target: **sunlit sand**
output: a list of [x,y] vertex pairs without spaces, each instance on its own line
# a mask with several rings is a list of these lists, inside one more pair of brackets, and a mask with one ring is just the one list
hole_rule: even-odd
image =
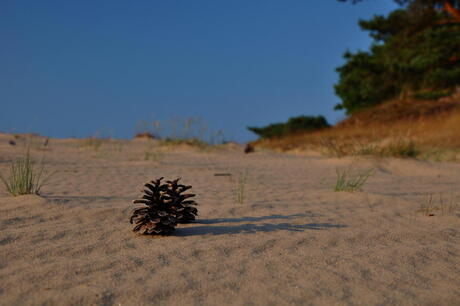
[[[39,195],[10,196],[0,187],[0,305],[220,305],[225,304],[246,305],[347,305],[351,304],[370,305],[458,305],[460,298],[460,209],[453,207],[459,202],[460,164],[410,160],[363,158],[329,158],[318,155],[283,155],[267,151],[243,154],[244,146],[230,145],[217,148],[197,148],[186,146],[161,147],[152,140],[122,141],[105,141],[97,147],[77,139],[50,140],[45,148],[39,138],[30,152],[39,160],[43,155],[45,171],[50,175]],[[131,201],[139,196],[144,182],[163,176],[169,179],[182,177],[182,182],[193,186],[199,213],[196,223],[177,226],[172,235],[164,237],[143,236],[133,233],[129,218],[134,207]],[[351,166],[355,169],[374,169],[373,173],[358,192],[334,192],[337,170]],[[9,161],[23,153],[24,145],[19,138],[15,146],[8,143],[12,136],[1,134],[0,139],[0,174],[7,175]],[[238,177],[247,172],[243,198],[237,200]],[[422,210],[430,193],[433,203],[430,209]],[[453,205],[451,210],[442,208],[449,203]]]

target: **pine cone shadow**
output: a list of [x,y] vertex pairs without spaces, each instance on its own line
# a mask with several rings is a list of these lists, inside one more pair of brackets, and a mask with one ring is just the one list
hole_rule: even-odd
[[310,212],[308,213],[301,213],[289,215],[278,215],[280,214],[266,216],[256,217],[251,217],[231,218],[227,218],[205,219],[199,219],[193,222],[195,224],[207,224],[230,223],[253,222],[269,220],[287,219],[291,219],[305,217],[312,217],[319,216]]
[[331,228],[343,228],[347,225],[324,223],[312,223],[300,225],[287,223],[271,224],[266,223],[261,225],[253,224],[243,224],[235,226],[192,226],[184,228],[177,228],[174,234],[176,236],[186,236],[209,235],[217,235],[240,234],[245,233],[243,234],[262,232],[273,232],[282,230],[300,232],[308,230],[323,230]]

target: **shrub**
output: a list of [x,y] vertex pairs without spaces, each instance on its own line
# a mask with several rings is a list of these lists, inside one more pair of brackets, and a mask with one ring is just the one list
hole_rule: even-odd
[[290,118],[287,122],[283,123],[275,123],[261,128],[255,127],[248,127],[248,129],[256,134],[262,138],[266,138],[279,137],[290,134],[305,131],[313,131],[328,127],[330,126],[326,120],[323,116],[300,116]]

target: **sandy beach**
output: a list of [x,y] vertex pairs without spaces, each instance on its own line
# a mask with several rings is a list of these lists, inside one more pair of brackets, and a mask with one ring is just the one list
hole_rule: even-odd
[[[44,161],[45,172],[49,176],[39,195],[12,197],[0,186],[0,305],[460,305],[460,176],[460,163],[408,159],[358,158],[330,158],[315,154],[282,154],[266,151],[244,155],[242,146],[232,145],[209,149],[178,146],[161,146],[152,140],[107,140],[98,145],[79,139],[51,139],[45,148],[42,138],[36,138],[31,147],[33,156]],[[133,233],[129,218],[134,207],[131,201],[140,196],[143,183],[160,177],[171,179],[182,177],[182,182],[193,186],[200,213],[195,223],[178,226],[170,237],[149,237]],[[337,169],[374,169],[360,192],[334,192]],[[10,161],[24,153],[25,145],[21,139],[10,145],[11,135],[1,134],[0,139],[0,173],[6,177]],[[243,203],[237,203],[234,196],[241,173],[247,173]],[[430,216],[420,210],[430,194],[436,207]]]

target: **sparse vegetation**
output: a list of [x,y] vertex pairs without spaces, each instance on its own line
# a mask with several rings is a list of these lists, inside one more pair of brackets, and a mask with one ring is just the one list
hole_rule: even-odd
[[1,175],[0,177],[8,193],[14,196],[29,194],[39,194],[41,188],[43,184],[43,165],[37,166],[31,157],[29,149],[28,148],[24,156],[16,160],[11,162],[9,172],[9,176],[5,178]]
[[25,146],[30,149],[40,151],[45,151],[49,150],[49,145],[50,139],[45,137],[42,137],[34,134],[30,134],[26,136],[25,141]]
[[415,158],[420,155],[420,150],[413,141],[404,138],[390,139],[382,144],[360,142],[360,141],[352,139],[346,139],[340,140],[324,138],[320,141],[323,153],[329,156],[337,157],[352,156],[368,156],[366,155],[385,157],[411,158]]
[[123,143],[121,142],[115,142],[114,145],[115,152],[120,153],[123,151]]
[[387,145],[383,147],[379,150],[380,155],[386,157],[390,157],[411,158],[415,158],[420,154],[420,150],[417,147],[414,142],[403,138],[399,138],[391,142]]
[[163,139],[160,141],[160,145],[167,146],[186,145],[187,145],[200,148],[204,148],[209,146],[210,145],[203,141],[196,138],[189,139],[173,138],[165,138],[167,139]]
[[460,208],[459,204],[454,197],[452,192],[447,200],[444,198],[442,193],[439,193],[439,197],[437,203],[434,198],[434,194],[431,193],[426,195],[423,201],[420,205],[419,213],[420,212],[427,216],[434,216],[438,213],[443,216],[455,214],[453,213]]
[[[423,158],[440,156],[441,160],[456,160],[455,156],[460,148],[460,134],[456,131],[460,125],[460,87],[456,94],[442,101],[435,102],[411,100],[405,102],[391,101],[353,115],[333,127],[317,131],[290,135],[280,138],[262,139],[253,143],[257,149],[266,148],[279,151],[302,150],[311,150],[320,151],[326,155],[335,157],[369,155],[389,157]],[[435,152],[443,152],[441,155]]]
[[365,183],[369,177],[374,173],[373,169],[364,170],[356,171],[351,167],[345,169],[339,170],[341,169],[336,169],[337,177],[336,183],[334,189],[335,192],[341,192],[345,191],[350,192],[359,191]]
[[236,200],[237,204],[243,204],[246,197],[246,186],[248,174],[247,170],[244,171],[239,173],[238,180],[237,178],[235,190]]
[[153,150],[153,151],[148,150],[144,152],[144,160],[146,161],[159,162],[164,159],[165,155],[163,152]]
[[178,118],[174,118],[164,123],[158,120],[153,121],[150,125],[147,121],[140,121],[136,126],[136,132],[135,137],[147,136],[146,137],[159,140],[159,144],[163,146],[167,146],[186,145],[195,147],[201,150],[209,150],[210,145],[214,145],[224,143],[224,135],[222,130],[214,131],[209,131],[207,125],[199,118],[191,117],[183,120]]
[[154,121],[150,124],[146,121],[145,120],[141,120],[136,124],[135,131],[135,138],[148,138],[152,139],[156,138],[160,138],[162,127],[161,128],[161,123],[158,121]]
[[430,149],[423,153],[424,154],[420,157],[425,160],[430,160],[438,162],[448,161],[453,162],[458,161],[459,150],[457,149]]
[[438,208],[434,203],[433,200],[433,194],[429,194],[424,200],[421,204],[420,207],[419,211],[423,213],[426,216],[434,216],[434,212],[439,209]]
[[106,140],[97,135],[83,139],[82,143],[82,147],[87,148],[93,149],[94,151],[98,151],[104,142]]
[[334,139],[328,138],[320,138],[319,143],[320,141],[320,146],[321,150],[325,155],[335,157],[339,157],[339,158],[344,156],[351,155],[354,150],[353,146],[350,145],[350,143]]

